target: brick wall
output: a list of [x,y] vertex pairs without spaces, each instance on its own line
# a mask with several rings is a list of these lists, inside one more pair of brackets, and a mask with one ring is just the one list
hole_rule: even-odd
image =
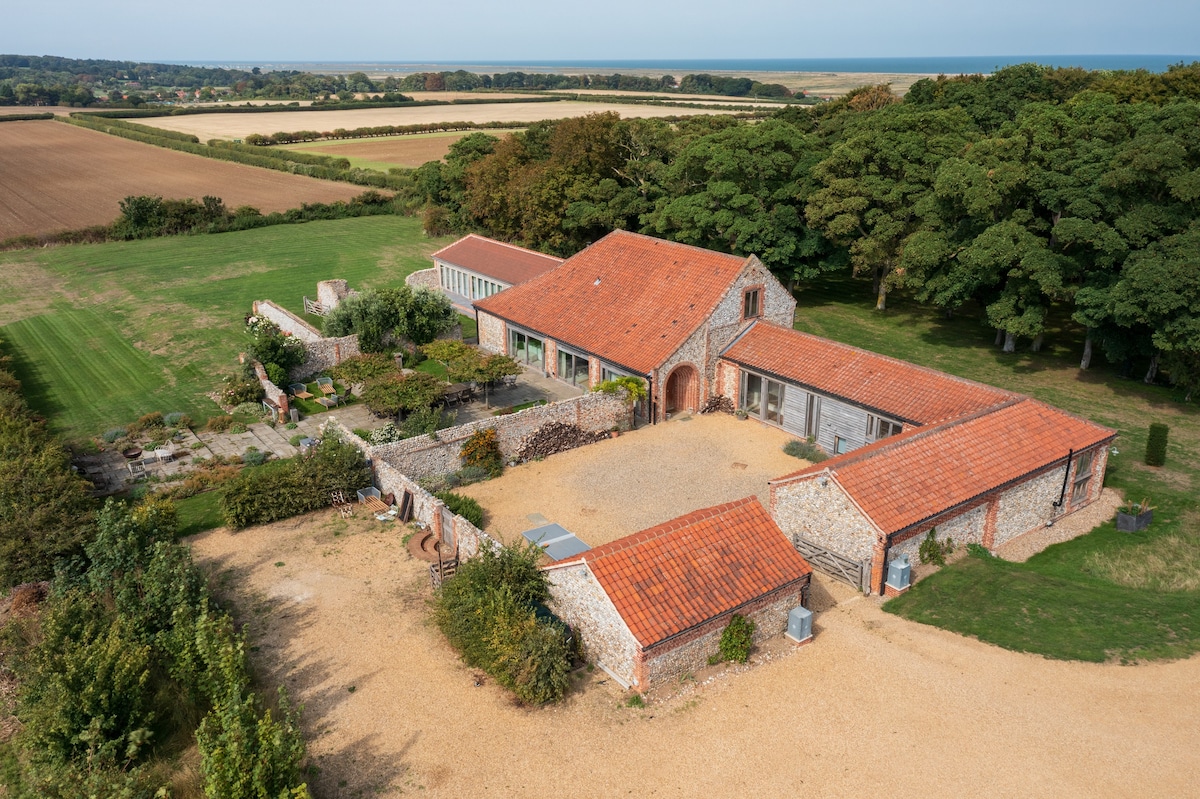
[[638,648],[635,640],[609,598],[585,564],[578,564],[545,570],[550,588],[552,610],[576,631],[582,642],[586,659],[604,667],[627,685],[633,684],[635,677],[635,664]]
[[690,672],[695,672],[708,664],[708,658],[717,653],[721,636],[735,611],[756,624],[753,640],[756,645],[786,631],[789,610],[805,603],[805,590],[812,576],[806,576],[777,591],[753,601],[734,611],[730,611],[676,637],[641,652],[637,672],[637,686],[644,690],[653,685],[677,679]]
[[436,440],[427,435],[373,447],[373,457],[381,458],[404,474],[415,479],[438,477],[458,470],[462,466],[459,452],[464,441],[477,430],[495,427],[501,451],[506,459],[515,458],[526,438],[548,423],[557,422],[576,425],[592,433],[619,427],[626,430],[630,424],[630,410],[622,397],[599,393],[589,393],[571,399],[526,409],[517,413],[480,420],[438,431]]

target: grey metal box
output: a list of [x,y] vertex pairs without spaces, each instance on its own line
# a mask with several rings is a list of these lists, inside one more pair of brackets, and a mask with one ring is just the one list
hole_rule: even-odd
[[902,554],[888,563],[888,571],[887,584],[893,588],[899,590],[908,588],[911,582],[911,566],[907,555]]
[[812,623],[813,613],[806,608],[800,606],[789,610],[787,633],[788,637],[799,642],[806,640],[812,636]]

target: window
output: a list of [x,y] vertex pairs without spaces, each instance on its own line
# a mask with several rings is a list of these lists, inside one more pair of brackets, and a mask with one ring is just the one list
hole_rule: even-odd
[[589,383],[589,361],[587,357],[570,352],[560,347],[558,351],[558,378],[579,387],[586,388]]
[[784,384],[747,372],[742,372],[740,399],[739,407],[749,415],[782,426],[783,418]]
[[743,319],[750,319],[759,317],[761,314],[761,288],[754,288],[745,291],[744,296]]
[[844,438],[834,435],[834,455],[839,455],[848,451],[849,447],[847,442]]
[[821,397],[812,394],[808,394],[806,403],[805,434],[808,437],[816,438],[819,433],[821,402]]
[[748,373],[743,373],[743,390],[741,396],[741,407],[748,415],[761,416],[762,400],[762,385],[763,381],[761,377]]
[[892,421],[868,414],[867,437],[868,441],[875,440],[880,440],[900,433],[902,429],[902,423]]
[[535,366],[539,368],[544,368],[544,348],[543,341],[521,331],[509,329],[509,355],[520,363]]
[[1088,497],[1092,473],[1093,452],[1089,451],[1081,454],[1076,458],[1075,476],[1070,500],[1072,504],[1086,500]]

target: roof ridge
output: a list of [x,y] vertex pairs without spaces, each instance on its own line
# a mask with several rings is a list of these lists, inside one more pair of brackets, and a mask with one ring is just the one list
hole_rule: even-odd
[[[1012,396],[1023,396],[1009,390],[902,359],[877,352],[826,337],[784,326],[764,319],[763,324],[773,328],[803,337],[827,343],[839,348],[849,350],[861,355],[882,359],[930,374],[949,379],[959,383],[982,388]],[[733,345],[736,341],[726,346],[721,353],[722,357]]]
[[1037,401],[1024,395],[1013,395],[1002,401],[958,416],[948,418],[935,423],[914,427],[897,435],[882,439],[789,474],[768,480],[768,484],[780,483],[801,477],[826,471],[834,472],[837,468],[848,466],[907,445],[911,443],[962,425],[988,415],[1027,401]]
[[[660,243],[664,245],[698,251],[710,256],[715,255],[738,260],[744,263],[754,255],[740,256],[668,239],[618,228],[611,231],[593,244],[618,234],[631,236],[637,239]],[[579,253],[586,252],[586,248]]]
[[475,233],[469,233],[431,254],[430,258],[436,257],[445,251],[469,239],[473,239],[498,245],[532,255],[556,261],[560,264],[564,262],[564,259],[535,250]]

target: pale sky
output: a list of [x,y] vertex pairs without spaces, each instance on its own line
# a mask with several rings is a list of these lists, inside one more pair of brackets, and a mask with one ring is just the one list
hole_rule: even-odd
[[5,13],[0,52],[151,61],[243,60],[452,62],[496,60],[790,58],[1086,54],[1200,54],[1200,2],[1196,0],[852,0],[727,0],[604,0],[582,3],[565,0],[282,0],[208,0],[198,3],[164,3],[157,0],[39,0],[14,3]]

